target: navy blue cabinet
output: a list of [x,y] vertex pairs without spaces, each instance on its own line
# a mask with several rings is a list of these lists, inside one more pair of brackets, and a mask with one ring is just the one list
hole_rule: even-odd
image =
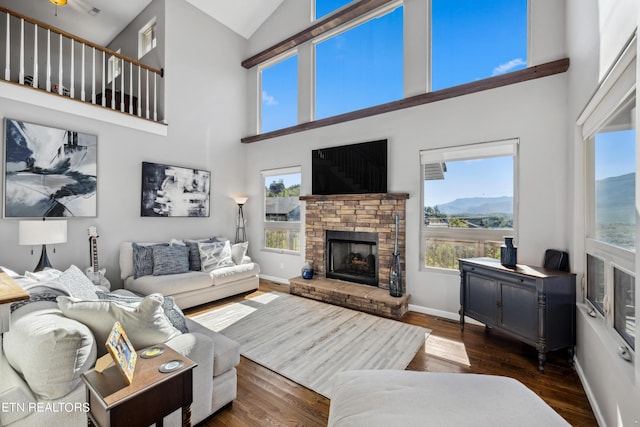
[[569,352],[570,363],[573,359],[575,340],[576,281],[575,274],[525,265],[518,265],[514,268],[503,267],[498,260],[487,258],[459,259],[460,277],[460,320],[463,331],[465,315],[488,326],[504,332],[519,340],[535,347],[538,351],[539,371],[543,373],[547,352],[566,348]]

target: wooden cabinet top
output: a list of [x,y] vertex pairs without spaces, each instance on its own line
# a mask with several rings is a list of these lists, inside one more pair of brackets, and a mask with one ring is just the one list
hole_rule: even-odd
[[489,268],[494,270],[518,274],[539,279],[543,279],[561,276],[575,276],[575,274],[551,269],[546,269],[542,267],[517,264],[515,268],[509,268],[502,265],[498,260],[491,258],[468,258],[459,260],[461,269],[464,264],[474,265]]

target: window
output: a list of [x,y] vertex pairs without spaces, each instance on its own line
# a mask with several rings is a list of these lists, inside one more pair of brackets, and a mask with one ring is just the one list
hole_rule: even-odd
[[605,324],[617,342],[628,349],[635,349],[635,316],[636,212],[636,100],[636,43],[634,38],[622,53],[601,84],[578,120],[583,132],[586,170],[585,191],[586,196],[585,210],[586,230],[584,242],[587,263],[586,274],[587,289],[586,303],[593,308],[591,314]]
[[271,131],[296,125],[298,116],[297,101],[298,90],[297,86],[298,66],[298,58],[295,54],[289,56],[274,63],[267,65],[260,69],[261,88],[260,128],[262,133]]
[[264,190],[264,248],[300,252],[300,199],[301,174],[299,167],[288,168],[263,172]]
[[316,120],[400,99],[403,97],[403,8],[396,3],[392,3],[391,8],[377,14],[361,24],[317,42],[315,47],[316,67],[315,109]]
[[423,236],[423,264],[427,267],[458,269],[458,259],[468,257],[490,257],[499,259],[501,246],[505,236],[512,236],[514,232],[514,187],[517,152],[517,140],[509,140],[444,149],[430,150],[421,152],[424,207]]
[[315,0],[315,13],[316,19],[319,19],[334,12],[352,2],[354,0]]
[[[121,59],[115,56],[111,56],[108,60],[108,77],[107,81],[110,83],[115,79],[121,74]],[[119,49],[115,52],[121,53],[121,49]]]
[[146,54],[156,47],[156,18],[154,17],[151,21],[146,24],[138,33],[138,59],[142,58]]
[[432,90],[437,90],[466,83],[527,67],[527,0],[496,0],[486,1],[464,0],[432,0]]

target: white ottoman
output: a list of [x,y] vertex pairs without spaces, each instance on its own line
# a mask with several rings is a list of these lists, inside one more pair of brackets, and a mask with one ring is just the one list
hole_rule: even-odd
[[533,427],[568,426],[570,425],[539,397],[520,382],[511,378],[487,375],[380,370],[362,370],[339,373],[334,380],[328,426],[340,427],[449,426],[504,426]]

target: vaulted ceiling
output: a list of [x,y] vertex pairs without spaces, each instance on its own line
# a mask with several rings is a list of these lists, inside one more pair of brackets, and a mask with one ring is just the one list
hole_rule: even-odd
[[[48,0],[0,0],[0,5],[17,12],[61,29],[98,44],[105,46],[119,34],[152,0],[69,0],[66,6],[58,7],[56,17],[56,7]],[[170,1],[186,1],[245,38],[249,38],[259,27],[277,8],[284,0],[236,0],[232,1],[192,0],[166,0]],[[94,9],[99,10],[96,14]]]

